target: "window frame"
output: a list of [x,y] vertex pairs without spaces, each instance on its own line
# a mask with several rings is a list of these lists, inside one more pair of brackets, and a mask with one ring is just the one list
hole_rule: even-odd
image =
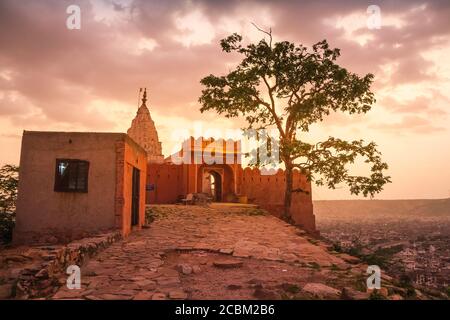
[[[55,166],[54,189],[55,192],[84,193],[88,193],[89,177],[89,171],[90,165],[89,161],[85,160],[77,159],[57,158]],[[63,176],[59,172],[60,163],[68,162],[68,169],[71,163],[73,165],[76,167],[75,177],[73,178],[75,182],[75,188],[69,188],[71,180],[69,172],[66,174],[69,174],[67,186],[63,186]],[[80,172],[80,168],[79,164],[82,164],[86,166],[85,181],[83,188],[79,187],[78,183]],[[74,170],[72,166],[72,170]]]

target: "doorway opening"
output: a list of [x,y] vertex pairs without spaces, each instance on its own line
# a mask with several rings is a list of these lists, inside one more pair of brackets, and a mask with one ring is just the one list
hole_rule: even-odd
[[132,181],[132,195],[131,216],[131,226],[135,226],[139,224],[139,217],[140,189],[140,172],[137,168],[133,168]]
[[206,182],[203,188],[203,192],[209,194],[214,202],[218,202],[222,201],[222,176],[221,174],[214,170],[205,170],[204,173],[204,181]]

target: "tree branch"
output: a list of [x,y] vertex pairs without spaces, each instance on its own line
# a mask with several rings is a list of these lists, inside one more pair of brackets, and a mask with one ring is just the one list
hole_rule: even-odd
[[260,28],[253,22],[251,22],[254,27],[259,31],[264,33],[268,35],[270,38],[269,45],[271,49],[272,47],[272,32],[271,28],[269,28],[269,32],[266,31]]

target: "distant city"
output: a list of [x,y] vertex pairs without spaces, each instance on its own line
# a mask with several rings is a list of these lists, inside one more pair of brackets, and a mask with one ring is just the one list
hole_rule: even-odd
[[335,250],[341,250],[361,257],[370,264],[378,264],[388,275],[393,276],[400,281],[409,282],[415,287],[447,293],[450,285],[450,199],[437,200],[385,201],[380,200],[356,201],[315,201],[314,206],[318,227],[323,237],[334,243]]

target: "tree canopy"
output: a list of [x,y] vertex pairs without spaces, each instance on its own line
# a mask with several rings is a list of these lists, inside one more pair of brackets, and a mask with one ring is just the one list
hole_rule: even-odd
[[[351,114],[367,113],[375,102],[374,94],[370,89],[374,77],[371,73],[361,77],[338,65],[336,61],[340,55],[340,50],[331,48],[326,40],[318,42],[309,49],[305,46],[283,41],[272,44],[272,36],[269,32],[269,41],[263,39],[255,44],[242,45],[242,35],[234,33],[220,42],[222,48],[226,53],[234,52],[242,55],[242,59],[234,69],[225,75],[217,76],[212,74],[203,78],[201,82],[203,89],[199,101],[202,105],[201,112],[212,110],[227,117],[244,117],[248,125],[247,128],[264,129],[271,127],[277,128],[279,133],[280,159],[285,164],[287,176],[295,167],[317,184],[335,188],[338,184],[345,183],[352,194],[374,195],[382,190],[384,185],[390,181],[390,177],[383,173],[389,167],[382,159],[375,142],[365,143],[360,139],[348,141],[334,137],[315,143],[307,143],[303,135],[309,131],[311,125],[322,121],[333,112],[341,112]],[[349,166],[360,157],[370,166],[370,174],[366,176],[351,175]],[[286,194],[288,198],[290,205],[290,195]]]

